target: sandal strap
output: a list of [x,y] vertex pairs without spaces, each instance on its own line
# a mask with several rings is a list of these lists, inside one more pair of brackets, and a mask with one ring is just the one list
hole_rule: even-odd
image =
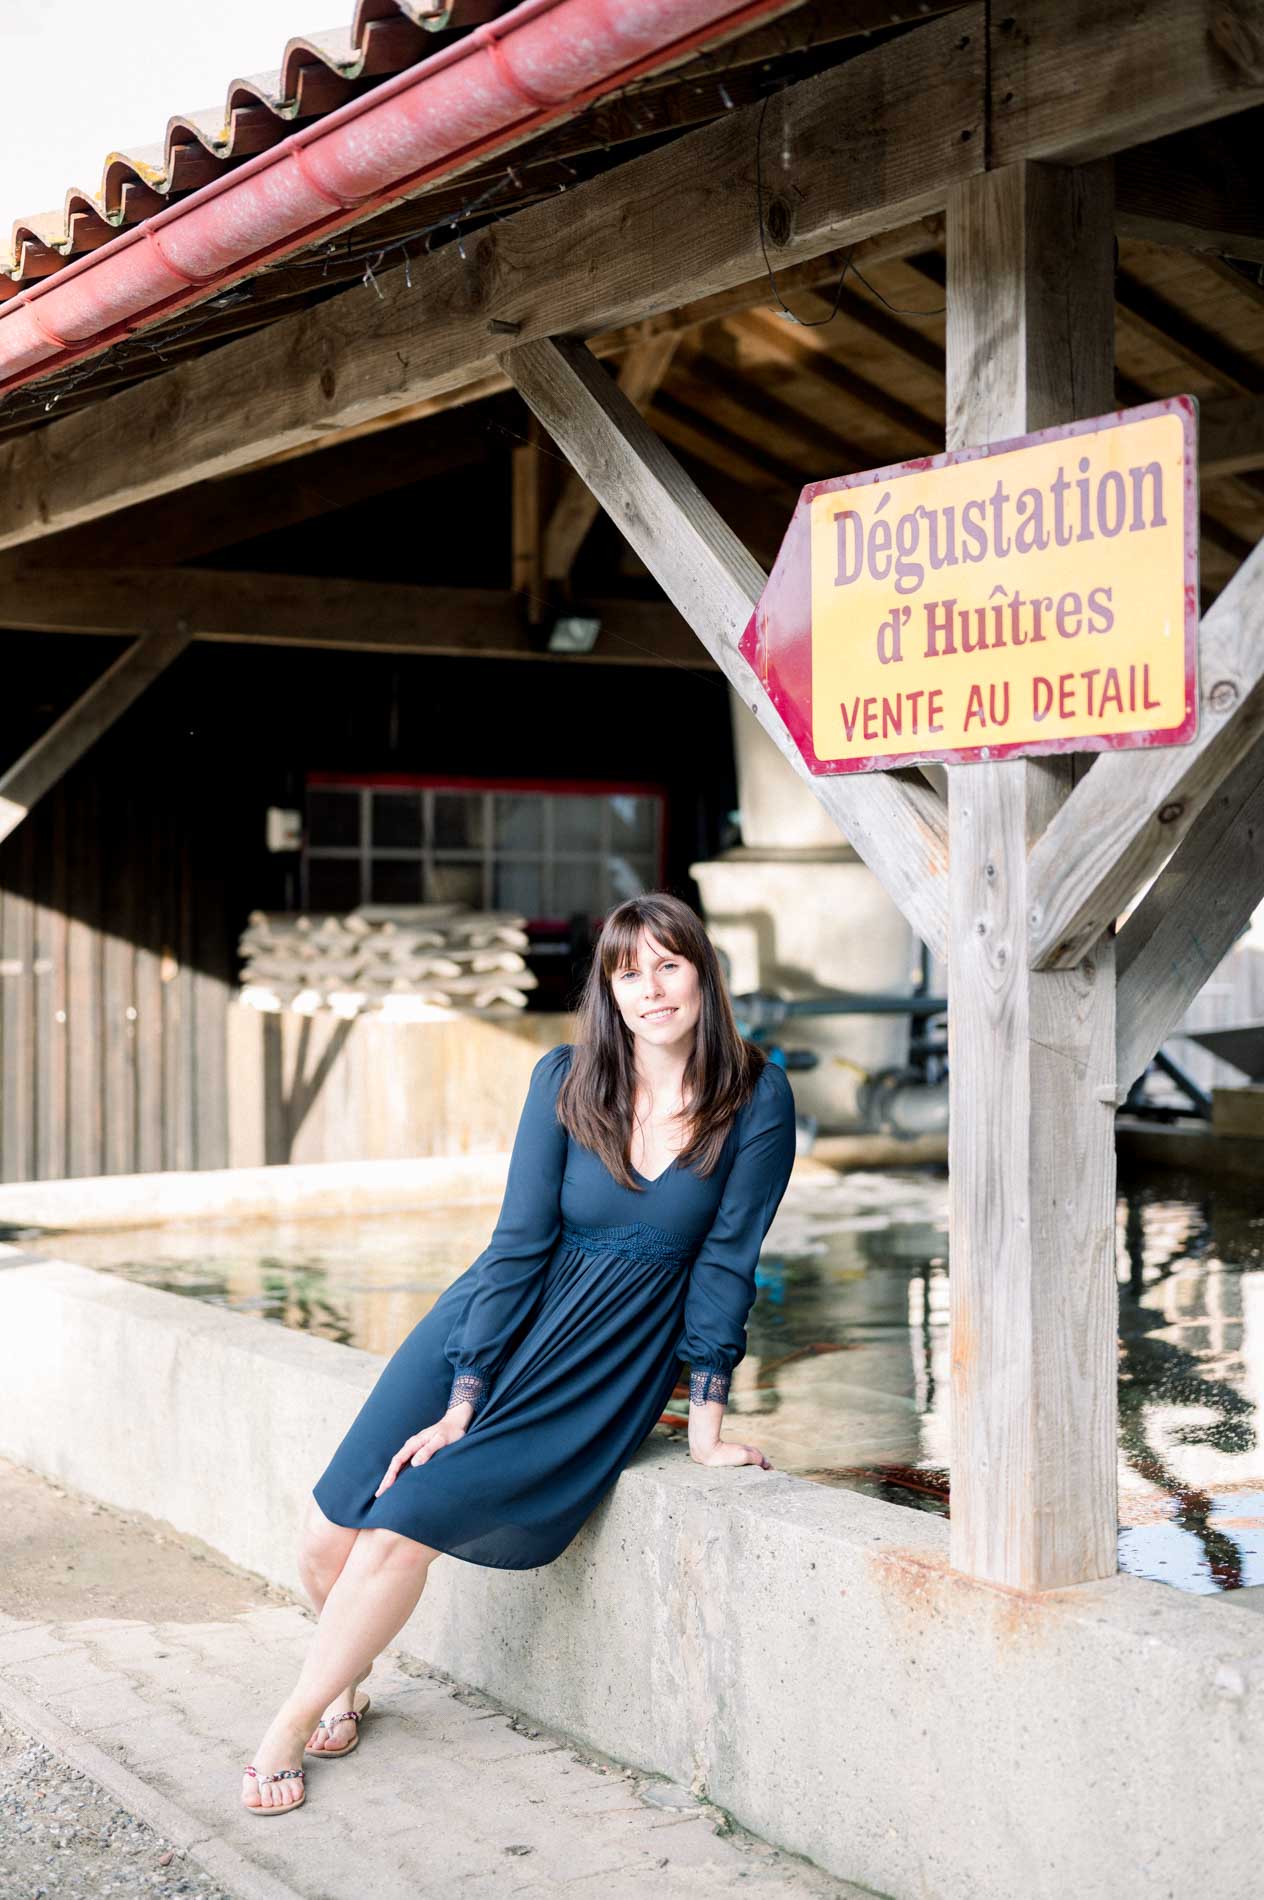
[[349,1709],[331,1718],[321,1718],[316,1725],[329,1728],[344,1720],[351,1719],[358,1723],[362,1718],[364,1712],[360,1710]]
[[255,1778],[259,1782],[279,1780],[283,1778],[300,1777],[304,1775],[305,1771],[302,1767],[290,1768],[270,1774],[260,1774],[253,1765],[247,1765],[243,1772]]

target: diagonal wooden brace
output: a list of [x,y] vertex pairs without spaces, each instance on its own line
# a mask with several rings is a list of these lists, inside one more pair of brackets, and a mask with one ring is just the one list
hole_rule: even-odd
[[1202,621],[1199,646],[1200,697],[1199,732],[1193,744],[1152,751],[1102,753],[1035,843],[1029,859],[1030,958],[1033,969],[1073,968],[1109,929],[1137,891],[1178,847],[1220,784],[1264,732],[1264,544],[1260,542]]
[[766,582],[761,569],[598,361],[580,342],[555,338],[526,343],[505,354],[502,365],[531,408],[613,519],[793,769],[803,778],[924,941],[942,958],[947,946],[947,822],[943,801],[918,773],[880,773],[843,779],[810,775],[787,730],[737,646]]
[[1264,742],[1261,738],[1218,787],[1167,866],[1128,921],[1117,939],[1117,1087],[1122,1099],[1230,949],[1264,895]]
[[10,835],[20,824],[32,807],[184,650],[192,637],[187,625],[178,628],[141,635],[0,778],[0,840]]

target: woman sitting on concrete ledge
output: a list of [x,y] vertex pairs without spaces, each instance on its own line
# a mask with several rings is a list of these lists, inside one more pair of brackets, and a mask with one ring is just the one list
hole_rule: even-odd
[[628,899],[606,917],[578,1009],[579,1042],[554,1046],[535,1064],[514,1144],[502,1209],[488,1248],[442,1295],[396,1350],[312,1491],[299,1567],[319,1620],[306,1663],[246,1770],[241,1801],[257,1814],[285,1813],[304,1800],[302,1759],[350,1753],[370,1699],[358,1692],[375,1658],[413,1615],[432,1561],[441,1554],[497,1569],[532,1569],[551,1563],[566,1549],[660,1417],[686,1361],[690,1367],[689,1455],[704,1466],[771,1465],[759,1447],[720,1436],[731,1371],[744,1354],[759,1250],[789,1181],[795,1150],[794,1100],[785,1072],[739,1034],[713,945],[692,909],[667,893]]

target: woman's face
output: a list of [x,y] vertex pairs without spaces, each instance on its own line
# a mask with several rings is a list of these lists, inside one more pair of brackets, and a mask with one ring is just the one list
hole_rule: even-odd
[[612,972],[610,980],[616,1004],[634,1037],[660,1048],[680,1043],[690,1048],[700,1014],[701,994],[696,965],[666,948],[643,930],[638,941],[635,963],[630,958]]

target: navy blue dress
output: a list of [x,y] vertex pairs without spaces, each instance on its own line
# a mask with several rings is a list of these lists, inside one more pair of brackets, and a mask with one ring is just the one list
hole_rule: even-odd
[[[312,1492],[325,1516],[346,1528],[387,1528],[469,1562],[511,1570],[545,1566],[562,1553],[658,1420],[687,1361],[691,1369],[691,1399],[727,1399],[730,1371],[743,1358],[759,1250],[789,1181],[795,1150],[794,1098],[784,1070],[769,1061],[729,1131],[718,1167],[705,1179],[675,1159],[651,1182],[638,1173],[639,1191],[620,1186],[595,1154],[572,1139],[556,1117],[557,1092],[571,1060],[572,1045],[562,1043],[536,1062],[515,1140],[502,1208],[489,1247],[444,1292],[393,1354]],[[466,1434],[417,1467],[406,1463],[382,1497],[373,1496],[392,1458],[410,1436],[441,1418],[453,1397],[472,1399],[476,1409]]]

